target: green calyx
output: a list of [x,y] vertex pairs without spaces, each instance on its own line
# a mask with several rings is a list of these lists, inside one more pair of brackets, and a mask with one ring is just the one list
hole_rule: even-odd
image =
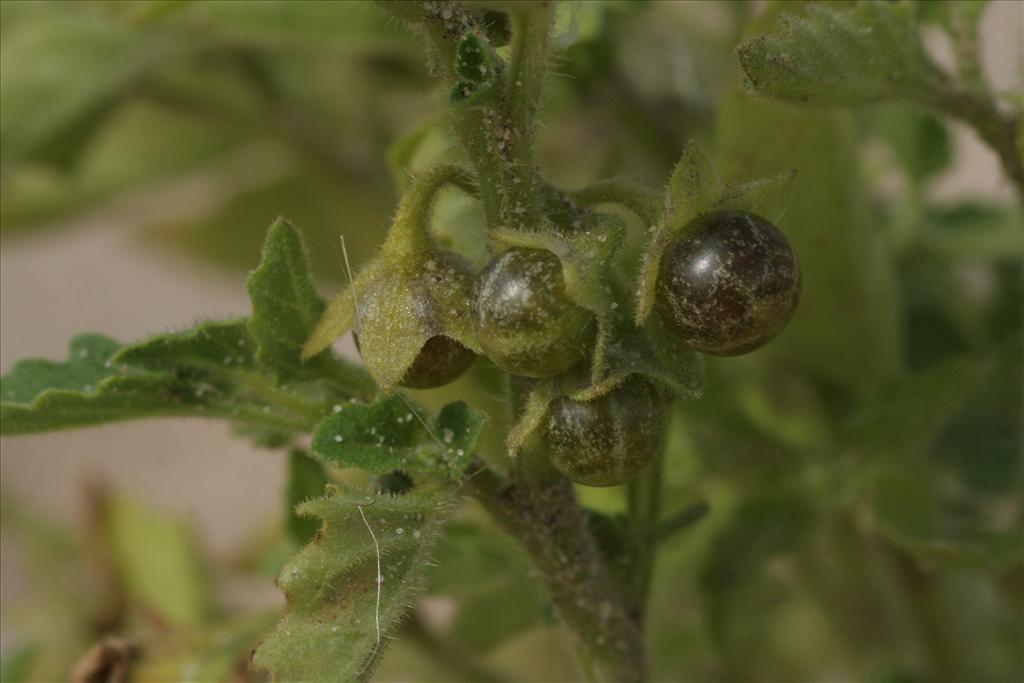
[[348,287],[331,301],[303,348],[302,357],[310,359],[351,329],[358,335],[364,363],[382,390],[389,391],[399,385],[432,339],[447,338],[475,353],[481,352],[473,330],[470,302],[474,277],[467,262],[455,253],[440,247],[432,240],[428,228],[430,209],[437,192],[449,184],[468,190],[475,188],[471,177],[456,166],[440,166],[419,177],[403,199],[387,238],[378,255],[358,273]]

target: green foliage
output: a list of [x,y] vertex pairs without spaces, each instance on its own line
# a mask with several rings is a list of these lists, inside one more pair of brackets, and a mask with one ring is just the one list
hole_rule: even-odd
[[763,353],[784,359],[809,374],[858,391],[875,385],[899,366],[902,341],[898,319],[900,303],[891,262],[891,251],[880,226],[868,213],[863,183],[855,171],[857,144],[851,119],[846,114],[796,110],[754,98],[737,90],[725,96],[718,111],[717,146],[727,163],[722,170],[725,177],[748,176],[772,171],[783,157],[800,170],[801,176],[815,179],[811,184],[796,183],[785,219],[778,224],[800,258],[803,281],[800,308],[788,328]]
[[971,359],[955,358],[917,375],[900,377],[884,385],[859,410],[849,417],[844,443],[878,459],[910,458],[927,446],[970,398],[984,374],[984,368]]
[[[983,12],[1012,6],[980,2],[698,3],[445,1],[358,3],[270,0],[254,3],[170,1],[0,4],[0,186],[5,257],[17,258],[22,228],[66,224],[84,209],[130,216],[144,249],[164,249],[239,273],[250,266],[251,316],[208,321],[125,345],[97,334],[75,337],[65,362],[32,359],[11,365],[0,383],[0,431],[6,436],[157,416],[213,417],[283,458],[285,517],[210,572],[188,526],[118,494],[93,507],[84,532],[53,531],[3,499],[4,538],[26,548],[32,590],[21,609],[4,606],[3,680],[57,679],[101,635],[117,631],[139,645],[132,680],[229,680],[261,667],[278,680],[367,680],[395,638],[382,670],[395,679],[815,680],[836,675],[865,680],[1019,680],[1022,672],[1014,580],[1020,575],[1022,406],[1020,210],[1000,196],[945,196],[971,168],[953,150],[946,116],[969,123],[1022,188],[1019,95],[994,92],[981,70]],[[804,295],[792,323],[770,346],[740,359],[703,359],[651,310],[664,249],[706,212],[748,210],[780,225],[801,261]],[[512,247],[548,250],[560,263],[568,296],[599,329],[571,369],[540,380],[510,376],[487,357],[445,388],[396,393],[440,337],[481,353],[472,295],[487,261]],[[662,452],[624,487],[579,488],[557,472],[538,430],[560,398],[597,402],[635,376],[654,382],[673,414]],[[215,599],[211,588],[276,573],[286,614],[248,657],[277,614]],[[921,23],[936,26],[950,37],[956,69],[940,70],[922,47]],[[332,343],[353,331],[367,370],[334,355]],[[566,664],[547,627],[558,624],[572,639],[580,662]],[[654,431],[619,420],[615,443],[633,443]],[[348,285],[325,306],[312,274]],[[400,618],[412,607],[425,609],[403,630]],[[465,495],[477,500],[445,526]],[[370,480],[368,490],[330,484]],[[451,612],[435,620],[433,598]]]
[[[0,113],[0,142],[5,162],[31,156],[61,168],[72,166],[134,78],[167,53],[167,47],[156,41],[148,44],[144,37],[117,22],[97,14],[73,9],[69,11],[39,7],[34,21],[26,22],[20,29],[5,36],[0,54],[0,76],[4,89]],[[61,45],[64,55],[75,55],[71,60],[53,51],[53,45]]]
[[758,581],[768,562],[774,558],[787,555],[799,544],[811,525],[812,514],[807,502],[798,492],[788,491],[746,500],[726,527],[716,538],[701,572],[704,608],[710,631],[721,646],[727,638],[730,623],[736,616],[734,611],[741,598],[737,595]]
[[106,506],[104,519],[115,570],[131,599],[170,623],[180,626],[197,626],[209,617],[208,581],[192,530],[180,520],[156,512],[126,497],[111,497]]
[[346,487],[299,506],[300,514],[314,515],[324,523],[319,537],[284,566],[277,580],[288,600],[283,620],[261,643],[253,655],[253,665],[268,670],[280,680],[329,681],[362,681],[370,678],[397,624],[422,585],[424,568],[455,498],[449,489],[419,489],[401,496],[375,495]]
[[[194,383],[187,378],[177,378],[172,372],[126,371],[113,364],[115,355],[122,347],[108,338],[91,335],[76,338],[72,343],[70,360],[64,365],[41,360],[24,361],[15,366],[0,384],[4,399],[1,403],[3,434],[26,433],[92,425],[110,421],[162,415],[211,415],[263,420],[255,415],[254,406],[238,405],[224,392],[202,381]],[[269,416],[265,420],[275,422],[278,416]],[[233,346],[230,352],[237,353],[239,347]]]
[[462,402],[449,404],[443,408],[435,419],[425,418],[423,410],[397,394],[379,397],[373,404],[346,403],[335,406],[334,412],[319,423],[314,432],[312,447],[313,453],[327,462],[344,467],[358,467],[371,473],[382,474],[395,470],[414,472],[444,472],[457,477],[464,469],[473,453],[486,420],[484,414],[470,409]]
[[322,465],[302,450],[294,449],[289,452],[288,459],[285,503],[286,507],[286,527],[290,538],[299,545],[305,545],[313,539],[321,524],[314,518],[298,515],[295,508],[307,500],[321,496],[329,481]]
[[139,343],[123,347],[109,339],[94,335],[74,339],[68,363],[60,364],[42,360],[22,361],[0,380],[4,433],[22,433],[91,425],[110,421],[164,415],[186,415],[227,418],[234,421],[286,431],[303,431],[334,403],[365,394],[369,383],[363,372],[335,358],[320,358],[319,375],[283,384],[276,379],[282,371],[293,376],[301,375],[298,355],[302,340],[322,305],[308,281],[308,267],[299,235],[290,225],[278,222],[270,232],[261,266],[249,281],[255,313],[254,318],[202,323],[185,332],[159,335]]
[[253,311],[249,323],[249,330],[257,345],[256,358],[262,364],[277,368],[283,373],[293,373],[300,368],[299,356],[301,348],[324,308],[324,304],[314,290],[309,275],[308,257],[299,232],[288,222],[279,218],[271,227],[267,235],[260,266],[250,274],[246,284],[253,304]]
[[929,92],[940,90],[947,85],[943,73],[929,60],[919,36],[912,3],[859,2],[850,12],[815,4],[808,5],[803,16],[784,15],[781,20],[783,31],[756,37],[740,45],[737,51],[749,87],[758,94],[792,103],[826,106],[849,106],[900,98],[926,97]]
[[427,593],[454,596],[459,600],[453,628],[455,637],[466,646],[476,649],[489,650],[530,628],[545,619],[550,603],[545,587],[534,574],[529,559],[513,538],[477,524],[456,521],[449,525],[434,554],[434,563],[426,571]]

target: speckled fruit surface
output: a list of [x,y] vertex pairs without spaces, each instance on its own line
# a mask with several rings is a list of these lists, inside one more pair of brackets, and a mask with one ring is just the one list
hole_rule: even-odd
[[595,329],[593,314],[571,301],[566,292],[561,262],[553,253],[540,249],[514,248],[503,252],[490,261],[477,278],[474,296],[474,315],[477,338],[486,355],[499,366],[513,374],[530,377],[549,377],[563,372],[584,358],[593,341]]
[[741,211],[721,211],[701,216],[669,244],[662,255],[655,306],[663,317],[689,345],[704,353],[727,356],[739,355],[757,349],[781,332],[795,312],[801,293],[801,275],[797,258],[784,234],[761,216]]
[[577,483],[593,486],[609,486],[624,483],[630,479],[654,457],[661,441],[664,424],[664,406],[661,395],[652,384],[635,376],[604,396],[590,401],[577,401],[563,396],[553,402],[543,425],[542,435],[552,463],[558,470]]

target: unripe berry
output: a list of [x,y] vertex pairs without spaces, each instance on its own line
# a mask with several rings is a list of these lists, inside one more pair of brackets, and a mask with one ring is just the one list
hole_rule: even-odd
[[567,397],[560,397],[551,404],[541,434],[552,464],[560,471],[575,482],[591,486],[609,486],[623,483],[634,477],[656,454],[661,442],[664,423],[664,403],[660,392],[648,381],[634,376],[604,396],[588,401],[577,401]]
[[477,278],[474,294],[474,313],[477,338],[486,355],[499,366],[513,374],[536,378],[553,376],[568,369],[584,358],[593,342],[595,331],[594,315],[571,300],[566,291],[561,261],[553,253],[542,249],[513,248],[503,252],[490,261]]

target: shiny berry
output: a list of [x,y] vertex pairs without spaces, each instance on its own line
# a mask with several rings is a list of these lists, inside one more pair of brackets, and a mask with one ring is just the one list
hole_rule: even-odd
[[662,255],[655,303],[666,322],[690,345],[701,352],[725,356],[740,355],[757,349],[781,332],[794,314],[801,293],[801,276],[797,257],[782,232],[764,218],[748,212],[727,210],[701,216],[669,244]]
[[498,365],[510,373],[529,377],[546,377],[558,374],[570,368],[583,358],[592,344],[595,332],[594,318],[590,312],[570,300],[566,291],[561,262],[553,253],[541,249],[511,248],[492,259],[477,278],[474,294],[474,313],[477,338],[486,355]]
[[[404,387],[416,389],[426,389],[440,387],[453,381],[463,374],[472,364],[476,358],[476,354],[454,339],[443,335],[437,335],[428,339],[420,350],[412,364],[406,371],[400,383]],[[352,333],[357,349],[361,350],[358,334]]]
[[590,401],[577,401],[563,396],[551,403],[541,434],[551,462],[557,469],[575,482],[591,486],[611,486],[628,481],[655,456],[661,442],[664,423],[664,403],[661,393],[649,382],[634,376],[604,396]]

